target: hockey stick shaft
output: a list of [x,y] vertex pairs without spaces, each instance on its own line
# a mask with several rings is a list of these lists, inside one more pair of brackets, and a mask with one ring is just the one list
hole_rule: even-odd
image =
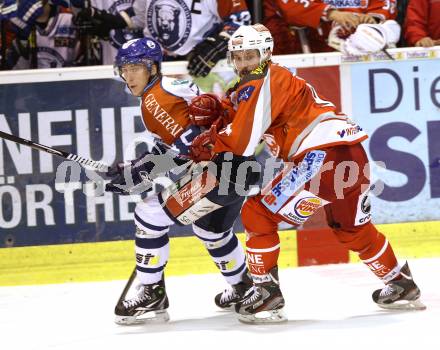
[[17,143],[54,155],[64,158],[68,160],[74,161],[83,166],[87,167],[91,167],[101,172],[106,172],[109,168],[108,166],[99,162],[84,158],[77,155],[66,152],[47,146],[25,139],[17,136],[0,131],[0,137],[7,140]]
[[120,296],[118,300],[117,305],[122,305],[122,303],[125,299],[127,295],[127,294],[131,287],[136,276],[136,266],[135,266]]

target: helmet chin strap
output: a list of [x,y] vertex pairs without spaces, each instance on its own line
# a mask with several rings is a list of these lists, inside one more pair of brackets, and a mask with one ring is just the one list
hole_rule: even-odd
[[150,75],[150,78],[148,82],[143,91],[143,93],[144,93],[150,89],[157,81],[159,78],[159,74],[155,74],[152,78]]
[[[160,63],[153,62],[149,60],[146,64],[146,67],[148,72],[150,76],[146,86],[145,87],[143,91],[143,93],[144,93],[150,89],[157,81],[160,77]],[[156,72],[153,76],[152,72],[152,69],[154,64],[156,65]]]

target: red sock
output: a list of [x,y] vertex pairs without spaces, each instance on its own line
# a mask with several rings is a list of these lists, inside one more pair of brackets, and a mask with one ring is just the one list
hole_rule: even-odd
[[369,267],[376,276],[386,283],[399,276],[400,268],[392,248],[388,241],[382,233],[377,232],[376,238],[366,250],[359,254],[360,259]]
[[271,269],[277,265],[280,248],[280,242],[278,234],[262,235],[256,235],[247,233],[246,251],[248,266],[250,272],[254,281],[258,283],[268,281],[267,275]]

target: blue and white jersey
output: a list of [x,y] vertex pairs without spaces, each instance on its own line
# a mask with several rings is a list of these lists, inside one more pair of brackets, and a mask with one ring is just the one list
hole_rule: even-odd
[[18,9],[18,5],[16,0],[1,0],[0,3],[0,20],[3,19],[8,19],[16,15]]
[[[70,66],[73,64],[78,53],[79,47],[77,37],[77,32],[72,22],[73,15],[69,13],[59,13],[49,19],[47,26],[43,29],[37,26],[36,27],[36,40],[37,52],[38,68],[56,68]],[[29,69],[29,61],[22,57],[21,57],[13,69]]]
[[193,47],[203,40],[210,31],[217,25],[223,22],[227,19],[239,25],[246,24],[250,21],[250,15],[243,0],[135,0],[133,5],[135,16],[131,18],[135,27],[142,28],[145,36],[153,37],[160,42],[166,54],[183,56],[190,52]]
[[[123,29],[114,29],[110,31],[109,40],[101,40],[100,42],[102,50],[102,58],[103,64],[113,64],[118,49],[126,42],[133,39],[142,37],[142,30],[127,27]],[[114,15],[120,14],[128,23],[131,23],[129,18],[134,15],[133,7],[133,0],[92,0],[91,2],[92,6],[98,9],[103,10]]]

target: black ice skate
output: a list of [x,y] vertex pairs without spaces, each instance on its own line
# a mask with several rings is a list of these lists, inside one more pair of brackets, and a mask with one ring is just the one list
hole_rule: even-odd
[[232,307],[243,298],[247,290],[253,286],[253,283],[248,273],[247,272],[242,275],[242,281],[234,285],[232,285],[227,289],[220,293],[215,296],[215,304],[219,307],[223,309],[228,309]]
[[426,309],[426,306],[420,302],[420,290],[414,282],[407,262],[400,270],[401,278],[397,280],[393,280],[386,284],[385,288],[374,291],[372,295],[373,301],[377,303],[381,307],[387,309],[414,310],[422,310]]
[[169,316],[166,309],[170,306],[168,300],[166,293],[164,281],[162,280],[157,283],[148,285],[142,285],[138,286],[138,295],[131,299],[125,300],[117,305],[115,309],[115,321],[117,324],[126,325],[136,324],[150,322],[165,322],[169,320]]
[[235,304],[235,310],[238,314],[238,318],[240,322],[251,324],[279,323],[287,320],[283,312],[283,308],[285,303],[280,289],[277,266],[275,267],[268,273],[272,281],[256,284],[247,291],[243,299]]

